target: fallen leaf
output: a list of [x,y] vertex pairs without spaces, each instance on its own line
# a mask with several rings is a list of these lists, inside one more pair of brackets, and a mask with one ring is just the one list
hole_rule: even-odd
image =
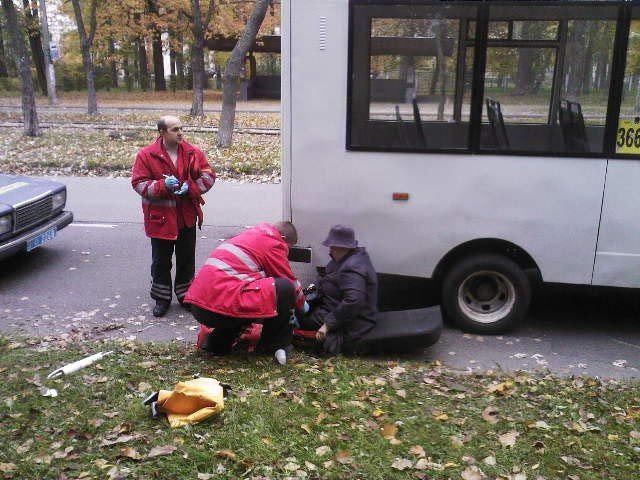
[[200,473],[198,473],[197,476],[197,480],[209,480],[214,477],[214,474]]
[[300,426],[302,430],[304,430],[307,434],[311,434],[312,432],[312,431],[309,425],[305,424],[301,424]]
[[147,392],[151,391],[153,387],[148,383],[143,381],[138,384],[137,390],[140,392]]
[[349,464],[353,462],[353,458],[350,456],[348,451],[341,450],[336,453],[335,457],[334,457],[336,461],[344,465],[345,464]]
[[7,473],[13,472],[17,467],[15,464],[11,463],[0,463],[0,472]]
[[101,458],[94,460],[93,462],[97,467],[101,469],[105,469],[111,466],[105,459]]
[[112,440],[106,439],[102,441],[100,445],[101,447],[115,445],[115,444],[124,443],[140,438],[140,435],[122,435],[115,438],[117,439]]
[[416,446],[412,446],[409,450],[409,454],[410,453],[421,458],[426,457],[426,455],[425,451],[423,447],[419,445],[414,445]]
[[404,399],[406,398],[406,390],[402,389],[399,389],[395,391],[396,395]]
[[288,471],[296,471],[300,469],[300,465],[294,462],[288,462],[283,468]]
[[237,457],[237,456],[234,451],[227,449],[223,449],[225,450],[220,450],[216,452],[216,456],[221,457],[219,458],[224,458],[235,461]]
[[386,439],[389,440],[393,439],[396,435],[398,430],[398,427],[394,424],[385,424],[384,426],[380,428],[381,435]]
[[574,457],[570,456],[561,456],[560,458],[567,464],[572,466],[576,466],[580,465],[580,461]]
[[120,451],[120,452],[119,456],[129,458],[134,460],[138,460],[142,458],[141,456],[134,448],[130,447],[123,447]]
[[331,448],[330,447],[325,445],[326,446],[321,446],[316,448],[315,450],[315,454],[318,456],[322,456],[326,455],[331,452]]
[[483,419],[489,423],[494,424],[498,423],[499,421],[498,415],[499,411],[496,407],[490,406],[488,406],[483,410],[482,415]]
[[528,425],[528,427],[534,429],[549,430],[552,428],[545,422],[540,420],[535,422]]
[[511,390],[514,386],[514,382],[509,380],[509,381],[499,383],[490,385],[486,390],[490,393],[496,393],[500,395],[506,395],[511,393]]
[[394,469],[402,471],[413,466],[413,462],[407,459],[403,458],[395,458],[391,466]]
[[517,431],[510,431],[503,434],[498,437],[500,443],[505,447],[507,447],[515,445],[517,437],[520,435]]
[[308,461],[305,461],[305,466],[307,469],[308,470],[314,471],[317,470],[317,466],[314,464]]
[[464,442],[462,438],[456,435],[454,435],[450,437],[450,438],[452,445],[456,447],[462,447],[464,444]]
[[150,451],[147,456],[147,458],[151,458],[159,456],[168,455],[172,454],[172,453],[178,448],[173,445],[166,445],[162,446],[159,446],[153,447]]
[[483,463],[490,466],[495,466],[497,462],[496,463],[496,458],[493,456],[489,456],[483,459]]
[[629,436],[633,439],[640,439],[640,432],[634,430],[629,433]]
[[534,449],[539,453],[544,453],[546,449],[546,445],[542,442],[540,441],[536,441],[533,445]]
[[483,473],[477,466],[473,465],[466,468],[461,474],[461,478],[464,480],[481,480],[485,477]]

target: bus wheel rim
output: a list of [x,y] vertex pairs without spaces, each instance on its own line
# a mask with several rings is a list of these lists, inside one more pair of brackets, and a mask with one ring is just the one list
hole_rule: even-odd
[[516,301],[516,294],[514,285],[506,276],[498,272],[486,270],[475,272],[469,275],[462,281],[458,290],[457,301],[460,309],[465,316],[475,322],[486,324],[494,323],[503,319],[512,311]]

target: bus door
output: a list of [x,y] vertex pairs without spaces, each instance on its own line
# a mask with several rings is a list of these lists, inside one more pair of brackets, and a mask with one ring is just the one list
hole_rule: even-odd
[[604,196],[592,284],[597,285],[628,287],[640,287],[640,6],[629,7],[631,18],[626,48],[624,77],[621,81],[621,94],[615,141],[615,152],[608,161]]

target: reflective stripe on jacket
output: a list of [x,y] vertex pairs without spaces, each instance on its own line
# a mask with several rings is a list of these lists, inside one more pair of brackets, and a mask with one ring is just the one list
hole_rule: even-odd
[[[142,198],[145,231],[148,237],[170,240],[177,239],[179,228],[193,227],[198,220],[200,226],[202,222],[202,212],[200,204],[205,204],[201,196],[211,188],[215,181],[215,173],[207,161],[202,151],[183,140],[178,147],[178,159],[175,166],[162,144],[162,140],[160,136],[155,142],[143,148],[138,152],[132,170],[131,183],[133,188]],[[163,175],[173,175],[181,182],[188,182],[189,190],[185,197],[176,196],[166,188]]]
[[194,279],[185,297],[185,302],[193,304],[203,309],[236,318],[262,319],[277,316],[274,277],[287,278],[295,283],[297,297],[296,308],[303,308],[304,298],[300,286],[291,270],[288,260],[288,247],[278,230],[272,225],[264,223],[247,230],[223,243],[214,249]]

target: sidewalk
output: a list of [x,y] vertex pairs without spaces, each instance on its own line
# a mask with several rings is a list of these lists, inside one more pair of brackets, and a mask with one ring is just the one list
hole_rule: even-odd
[[[142,215],[139,195],[132,189],[129,178],[65,177],[46,177],[46,179],[60,181],[68,186],[67,209],[74,213],[74,222],[121,223],[142,223]],[[252,225],[264,221],[276,221],[282,219],[282,197],[280,184],[243,184],[218,181],[204,197],[206,203],[203,207],[205,221],[204,224],[210,226],[241,226]]]

